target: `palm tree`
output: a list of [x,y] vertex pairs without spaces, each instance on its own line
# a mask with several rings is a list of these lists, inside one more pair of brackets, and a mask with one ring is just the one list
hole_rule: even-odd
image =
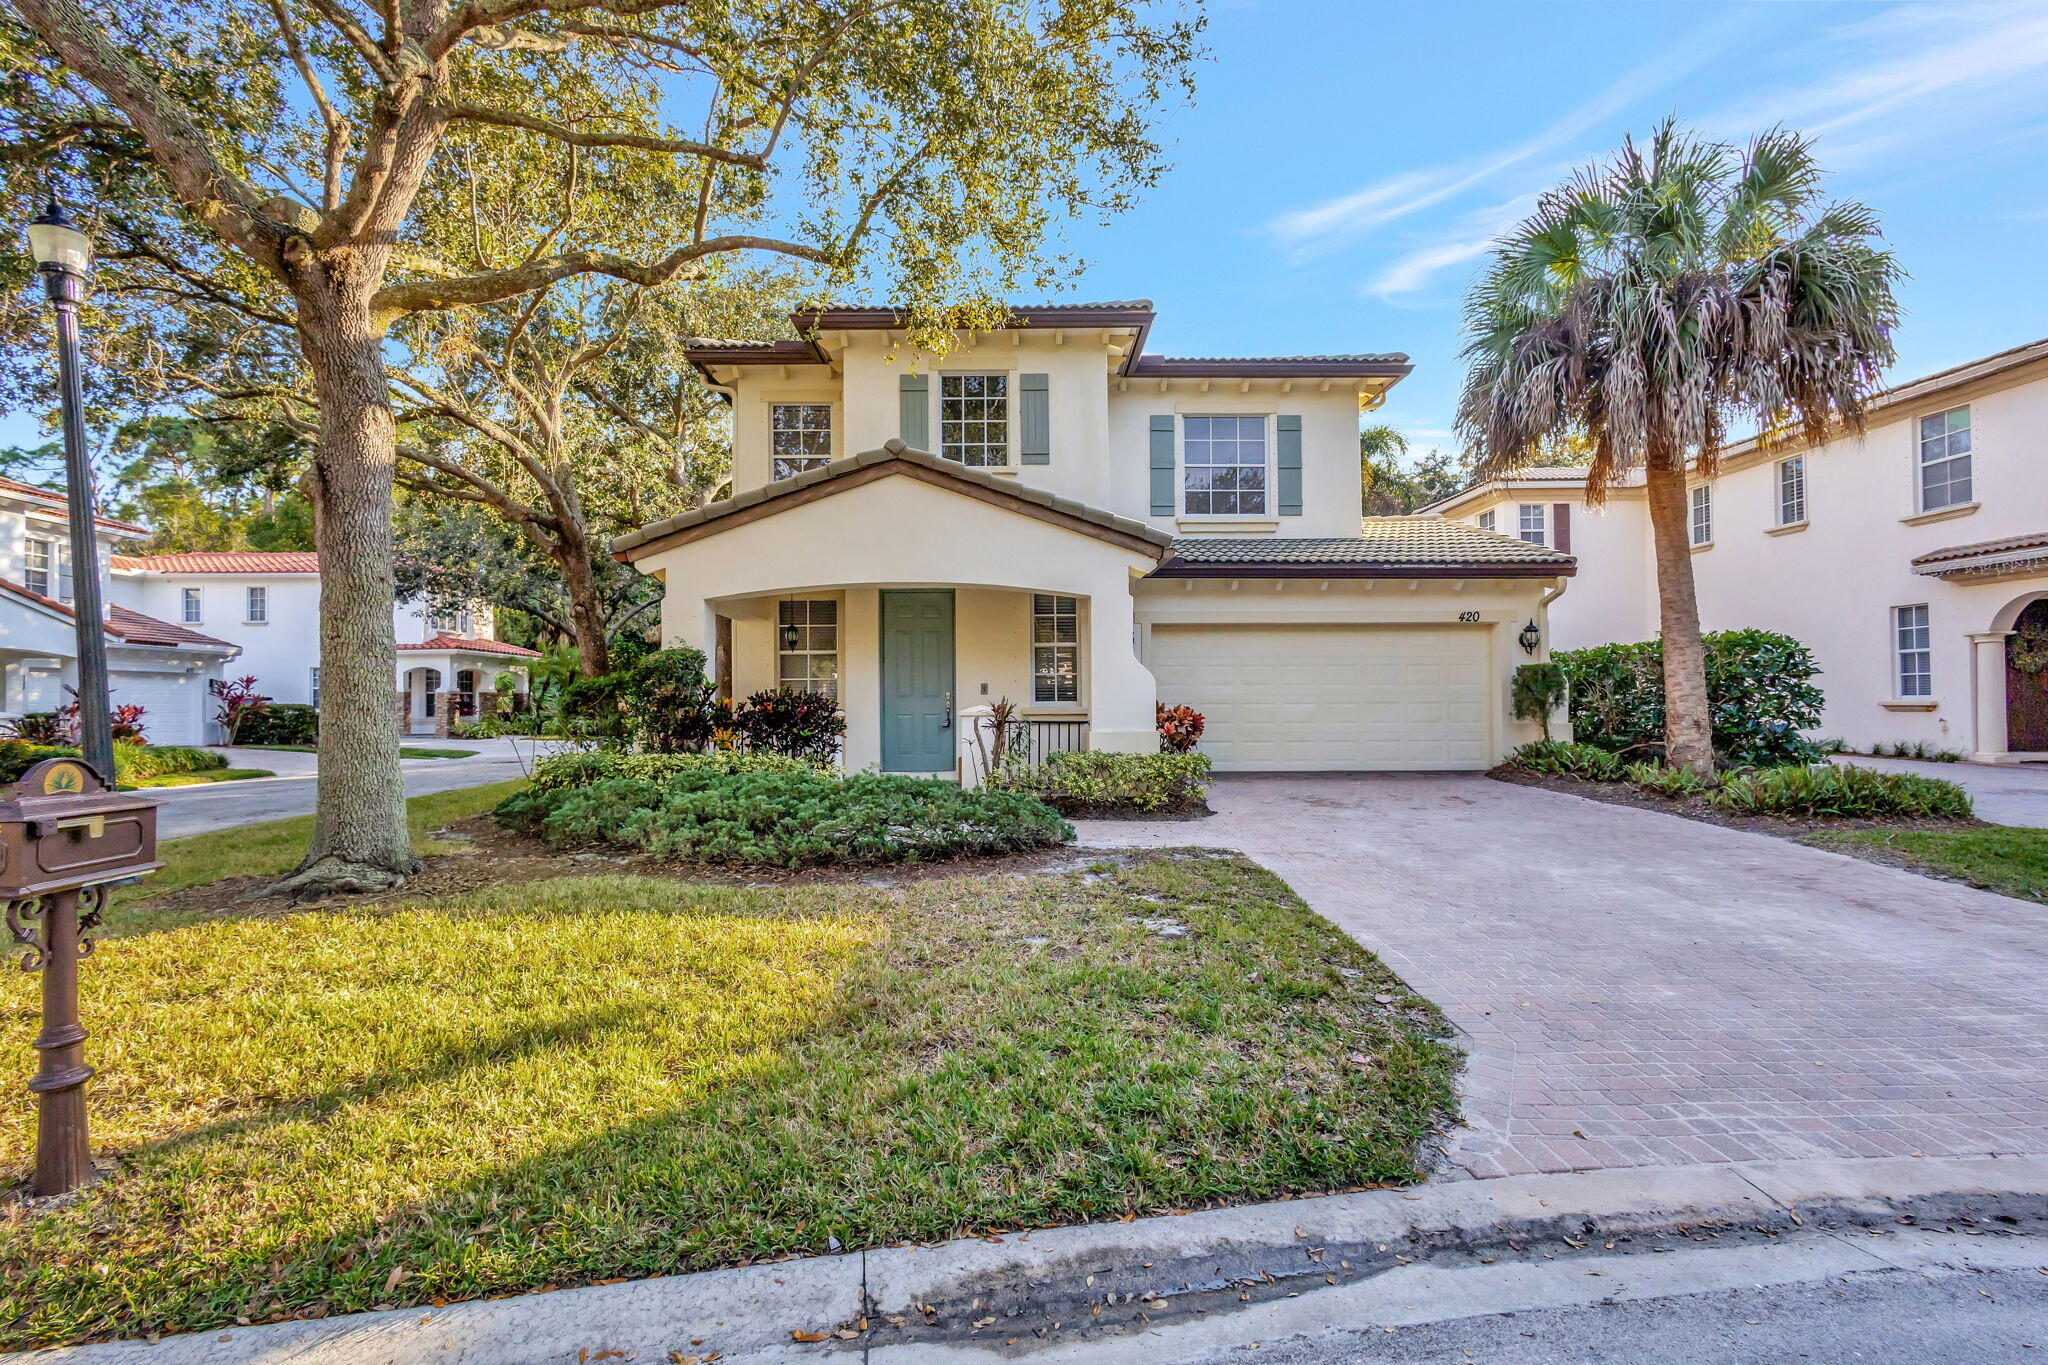
[[1585,483],[1589,505],[1640,467],[1644,473],[1656,557],[1666,702],[1666,757],[1671,764],[1708,772],[1715,761],[1687,525],[1687,478],[1711,478],[1729,423],[1740,420],[1775,440],[1820,441],[1836,426],[1862,431],[1865,399],[1892,358],[1897,264],[1879,245],[1877,217],[1862,204],[1822,202],[1811,139],[1782,129],[1765,132],[1741,149],[1703,139],[1665,121],[1643,147],[1629,139],[1610,164],[1590,166],[1543,198],[1534,214],[1500,241],[1466,305],[1469,365],[1457,421],[1484,478],[1507,473],[1576,442],[1592,452]]
[[1397,428],[1387,424],[1375,424],[1360,429],[1360,443],[1362,512],[1367,515],[1390,515],[1406,510],[1399,459],[1408,451],[1407,437]]

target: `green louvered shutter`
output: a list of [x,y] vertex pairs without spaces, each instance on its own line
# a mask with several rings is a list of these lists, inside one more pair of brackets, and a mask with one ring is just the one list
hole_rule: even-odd
[[900,375],[900,437],[905,444],[916,450],[930,453],[929,376],[907,374]]
[[1280,516],[1297,516],[1302,514],[1302,497],[1303,491],[1301,417],[1297,415],[1280,415],[1277,419],[1277,511]]
[[1050,464],[1049,396],[1047,375],[1026,373],[1020,376],[1020,460],[1024,465],[1046,465]]
[[1170,414],[1155,414],[1150,417],[1150,492],[1151,514],[1157,516],[1173,515],[1175,511],[1175,481],[1176,463],[1175,440],[1175,417]]

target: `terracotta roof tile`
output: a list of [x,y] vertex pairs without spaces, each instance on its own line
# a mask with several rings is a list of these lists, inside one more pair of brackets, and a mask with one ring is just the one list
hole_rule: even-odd
[[423,650],[469,652],[533,658],[541,657],[538,651],[495,640],[449,636],[442,633],[422,642],[397,644],[396,648],[401,651],[419,651]]
[[1539,545],[1433,516],[1363,518],[1359,537],[1184,537],[1174,540],[1172,555],[1159,572],[1161,576],[1213,575],[1231,568],[1340,566],[1386,571],[1386,576],[1399,576],[1400,569],[1469,570],[1478,578],[1491,571],[1571,574],[1577,561],[1571,556]]
[[[191,630],[184,626],[162,621],[117,605],[110,605],[107,610],[105,633],[122,644],[236,650],[237,646]],[[71,605],[34,592],[10,580],[0,579],[0,590],[34,603],[75,621],[76,613]]]
[[[0,492],[32,497],[54,503],[61,507],[66,504],[66,494],[6,477],[0,475]],[[103,516],[96,516],[96,523],[101,526],[146,534],[149,528]]]
[[318,555],[312,552],[231,551],[227,552],[197,552],[151,556],[116,556],[113,567],[131,571],[171,573],[274,574],[319,573]]

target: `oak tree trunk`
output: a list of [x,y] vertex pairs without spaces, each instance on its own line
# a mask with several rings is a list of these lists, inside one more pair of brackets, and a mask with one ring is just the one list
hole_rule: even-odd
[[375,280],[352,278],[346,255],[305,264],[293,282],[298,304],[298,334],[316,389],[321,423],[308,479],[321,572],[321,754],[315,827],[311,846],[299,869],[278,888],[304,896],[387,889],[421,866],[410,846],[392,707],[395,661],[392,507],[397,431],[383,371],[382,340],[368,307]]
[[1665,726],[1666,762],[1706,775],[1715,767],[1702,641],[1694,579],[1684,458],[1671,452],[1652,450],[1646,462],[1646,487],[1655,556],[1666,711]]
[[580,667],[585,677],[599,677],[610,670],[604,610],[596,574],[590,562],[588,542],[578,529],[566,530],[552,540],[552,549],[563,576],[576,637]]

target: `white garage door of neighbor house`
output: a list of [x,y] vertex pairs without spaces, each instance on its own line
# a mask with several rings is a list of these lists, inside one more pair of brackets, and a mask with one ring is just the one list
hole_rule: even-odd
[[1483,628],[1334,625],[1157,625],[1151,631],[1150,663],[1162,703],[1191,705],[1207,719],[1200,750],[1210,755],[1217,769],[1247,771],[1484,769],[1490,764],[1488,635]]
[[201,707],[205,692],[205,679],[172,675],[116,672],[110,676],[110,700],[113,705],[138,704],[145,708],[142,720],[146,741],[155,744],[197,745],[205,743]]

